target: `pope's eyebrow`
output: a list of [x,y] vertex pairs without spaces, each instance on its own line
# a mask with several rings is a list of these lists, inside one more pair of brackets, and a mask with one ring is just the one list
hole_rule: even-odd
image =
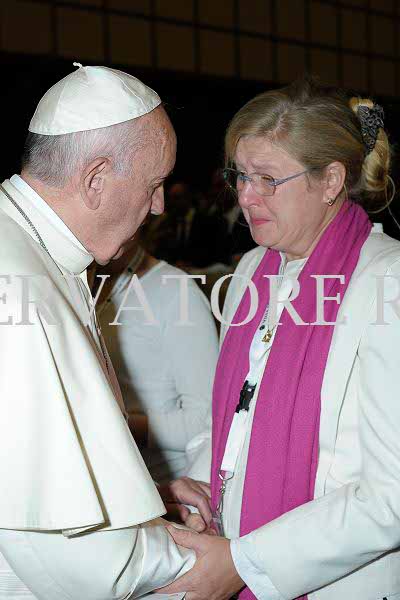
[[163,176],[156,177],[152,182],[153,183],[157,183],[161,184],[163,182],[173,173],[173,168],[172,170],[168,172],[169,173]]
[[165,180],[172,175],[174,170],[172,168],[166,175],[161,178],[162,182],[163,181]]

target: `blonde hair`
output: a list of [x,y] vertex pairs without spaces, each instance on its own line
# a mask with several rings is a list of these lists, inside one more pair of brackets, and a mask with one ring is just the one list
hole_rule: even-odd
[[361,132],[361,124],[357,112],[359,106],[374,107],[374,102],[369,99],[353,98],[349,99],[340,91],[325,90],[314,78],[306,78],[284,88],[263,93],[252,99],[236,113],[228,127],[225,139],[225,157],[227,166],[234,164],[234,157],[239,140],[246,135],[263,136],[283,149],[310,171],[311,176],[321,177],[329,164],[336,161],[342,163],[346,169],[345,188],[352,200],[360,203],[368,210],[378,208],[383,209],[388,203],[388,186],[392,181],[389,174],[391,161],[391,150],[385,130],[380,127],[374,148],[368,153]]

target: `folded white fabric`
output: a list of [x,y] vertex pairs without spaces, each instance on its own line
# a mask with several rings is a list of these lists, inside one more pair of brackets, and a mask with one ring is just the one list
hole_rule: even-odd
[[0,600],[27,600],[29,599],[34,600],[35,596],[32,593],[18,577],[14,573],[6,560],[0,552]]

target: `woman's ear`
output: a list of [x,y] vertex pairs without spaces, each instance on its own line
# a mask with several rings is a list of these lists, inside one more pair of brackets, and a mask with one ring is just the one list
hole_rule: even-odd
[[325,183],[323,197],[323,202],[327,204],[332,205],[336,200],[342,191],[345,183],[346,175],[346,170],[343,164],[337,161],[336,161],[327,166],[325,173]]
[[110,163],[109,159],[102,157],[98,157],[86,166],[82,174],[80,185],[80,193],[83,201],[87,208],[91,210],[96,210],[100,205],[105,184],[105,180],[110,167]]

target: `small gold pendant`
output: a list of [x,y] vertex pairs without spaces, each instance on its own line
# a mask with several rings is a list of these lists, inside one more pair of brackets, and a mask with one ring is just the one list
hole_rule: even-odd
[[268,343],[269,343],[272,337],[272,334],[273,332],[269,330],[267,330],[267,331],[263,338],[262,339],[263,342]]

